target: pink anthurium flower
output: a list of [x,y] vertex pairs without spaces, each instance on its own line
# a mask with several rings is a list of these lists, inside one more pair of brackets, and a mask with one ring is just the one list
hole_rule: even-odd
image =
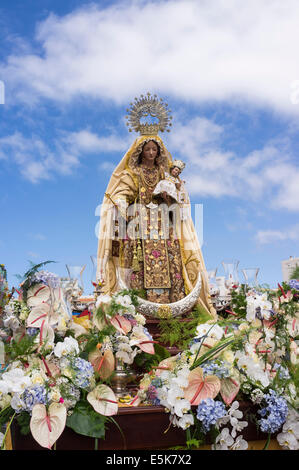
[[132,327],[131,322],[127,319],[124,317],[120,315],[115,315],[110,321],[111,323],[116,329],[118,331],[121,333],[126,334],[131,331]]
[[186,399],[190,401],[191,405],[198,405],[203,399],[210,398],[215,398],[220,391],[221,385],[220,380],[215,376],[209,376],[203,377],[203,370],[199,367],[198,367],[191,371],[188,377],[188,385],[186,389],[184,395]]
[[155,354],[154,346],[152,345],[156,343],[156,342],[150,339],[149,338],[146,334],[141,331],[139,331],[135,330],[135,331],[131,338],[130,342],[130,346],[135,346],[139,347],[142,351],[147,353],[150,354]]
[[226,405],[230,405],[231,404],[238,393],[240,388],[240,384],[238,382],[235,378],[229,378],[231,377],[227,378],[221,379],[221,386],[220,393],[222,398]]
[[61,403],[51,403],[48,409],[42,404],[35,405],[32,410],[32,415],[30,423],[30,428],[33,438],[43,447],[50,449],[62,433],[65,427],[67,414],[66,407]]
[[97,348],[90,353],[88,358],[89,362],[93,365],[95,372],[98,372],[101,379],[105,380],[110,377],[115,367],[115,359],[112,350],[107,350],[103,353]]
[[177,358],[177,356],[172,356],[161,361],[159,364],[155,369],[155,374],[156,376],[160,376],[163,371],[166,370],[173,370],[175,366]]

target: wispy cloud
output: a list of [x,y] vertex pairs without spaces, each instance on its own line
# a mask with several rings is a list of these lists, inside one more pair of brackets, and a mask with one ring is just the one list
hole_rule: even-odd
[[113,135],[103,137],[86,130],[81,130],[77,132],[57,132],[57,136],[54,140],[51,146],[37,136],[28,137],[18,132],[5,137],[0,138],[0,147],[3,157],[7,160],[12,159],[17,165],[23,177],[33,183],[38,183],[43,180],[48,180],[53,178],[58,175],[63,176],[71,175],[81,164],[82,159],[87,155],[94,153],[101,155],[104,153],[124,150],[128,144],[126,139],[121,139]]
[[299,223],[291,227],[287,227],[282,230],[261,230],[256,233],[255,239],[257,243],[263,245],[268,244],[272,244],[276,242],[285,241],[299,241]]
[[251,201],[256,203],[260,202],[274,209],[285,209],[289,211],[299,211],[299,172],[297,166],[296,157],[289,148],[289,139],[287,135],[282,139],[277,138],[265,143],[263,147],[252,151],[244,155],[237,155],[234,151],[223,151],[222,137],[227,131],[225,125],[221,126],[210,120],[198,118],[194,118],[183,123],[176,121],[171,134],[168,138],[169,145],[175,155],[185,160],[187,164],[182,177],[186,179],[188,188],[191,194],[203,197],[232,197],[236,199]]

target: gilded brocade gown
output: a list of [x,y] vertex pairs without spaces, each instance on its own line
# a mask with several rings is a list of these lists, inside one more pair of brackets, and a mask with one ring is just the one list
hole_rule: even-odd
[[150,169],[140,165],[134,175],[134,191],[130,177],[126,172],[122,175],[119,187],[112,198],[120,199],[125,198],[128,204],[134,204],[135,214],[127,217],[127,229],[134,221],[135,233],[127,232],[126,237],[113,243],[114,249],[114,256],[119,255],[119,265],[123,268],[127,268],[130,273],[130,288],[137,289],[145,291],[147,300],[159,303],[170,303],[182,299],[186,294],[184,282],[182,264],[181,245],[174,226],[171,222],[176,215],[172,212],[170,223],[168,215],[164,216],[162,211],[158,210],[159,204],[164,201],[152,197],[153,192],[157,184],[164,176],[163,171],[157,167]]

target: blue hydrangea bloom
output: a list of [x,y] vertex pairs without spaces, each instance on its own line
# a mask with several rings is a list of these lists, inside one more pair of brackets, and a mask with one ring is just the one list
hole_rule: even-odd
[[30,387],[25,389],[20,398],[22,405],[22,409],[30,413],[32,412],[32,408],[37,404],[46,404],[48,400],[47,392],[44,386],[42,385],[35,385],[37,386]]
[[283,380],[287,380],[290,379],[290,375],[288,369],[282,366],[281,364],[275,363],[273,367],[274,370],[278,370],[278,374],[279,378]]
[[26,332],[28,336],[34,336],[40,331],[39,328],[30,327],[26,329]]
[[269,406],[267,406],[258,412],[263,418],[259,421],[260,425],[261,431],[267,433],[274,433],[278,431],[285,422],[288,414],[288,408],[286,400],[283,398],[278,396],[276,392],[270,389],[269,394],[263,396]]
[[203,369],[205,375],[215,375],[220,378],[226,378],[230,377],[230,373],[226,362],[225,364],[225,361],[218,360],[220,361],[208,361],[202,365],[202,369]]
[[47,271],[41,270],[34,274],[34,275],[31,280],[32,283],[43,283],[53,288],[55,288],[59,287],[60,281],[59,277],[55,274]]
[[74,369],[75,373],[74,381],[75,385],[81,388],[88,388],[90,384],[90,382],[94,374],[94,370],[93,367],[90,362],[87,361],[79,357],[77,357],[72,360],[72,368]]
[[224,403],[219,401],[216,401],[211,398],[206,399],[201,401],[197,409],[197,419],[202,422],[203,429],[204,433],[208,432],[212,426],[216,424],[218,420],[226,415],[226,409]]
[[288,283],[291,288],[294,289],[299,290],[299,281],[296,279],[291,279]]

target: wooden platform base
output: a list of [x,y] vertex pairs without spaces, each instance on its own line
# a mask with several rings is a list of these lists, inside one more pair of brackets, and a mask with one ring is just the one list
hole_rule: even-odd
[[[109,423],[104,440],[98,440],[75,433],[72,429],[66,427],[63,433],[57,441],[56,446],[56,450],[155,450],[172,448],[176,446],[184,446],[186,441],[186,433],[181,429],[169,426],[169,415],[165,412],[163,407],[148,406],[132,407],[123,406],[119,408],[118,414],[112,418],[116,420],[122,431],[122,434],[115,424]],[[13,450],[43,450],[30,435],[23,436],[16,425],[12,427],[11,438]],[[256,427],[253,423],[249,423],[248,427],[244,429],[242,433],[244,438],[249,442],[249,449],[263,448],[268,436],[262,433],[258,433]],[[244,413],[250,409],[250,412],[255,411],[244,402],[239,407]],[[274,435],[271,444],[271,449],[279,448]],[[206,446],[202,446],[199,450],[210,450],[210,444],[208,441]]]

